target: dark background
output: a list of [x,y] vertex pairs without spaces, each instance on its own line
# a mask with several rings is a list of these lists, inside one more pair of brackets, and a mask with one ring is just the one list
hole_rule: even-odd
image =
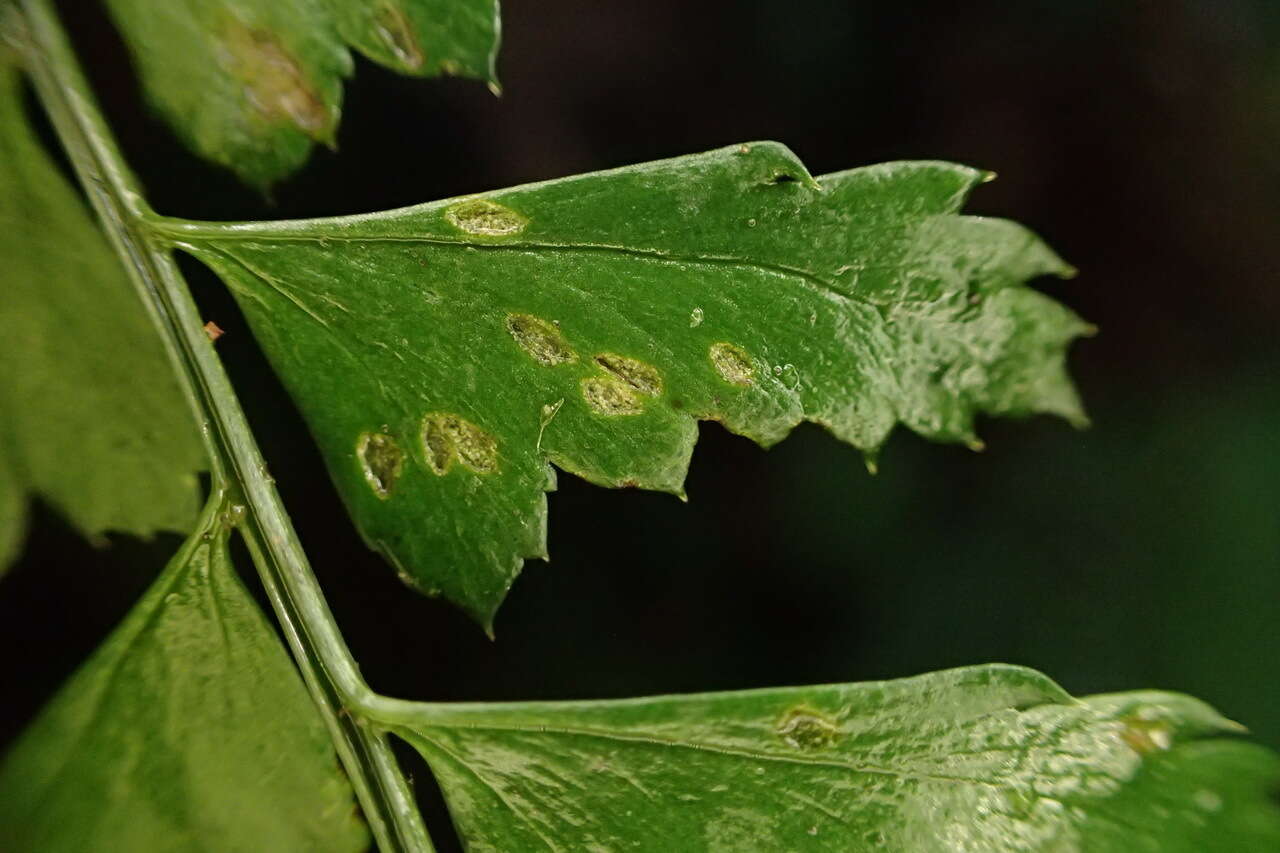
[[[191,275],[205,312],[228,332],[219,344],[342,627],[375,690],[429,700],[599,697],[895,677],[962,664],[1003,661],[1036,666],[1077,694],[1152,686],[1196,693],[1280,748],[1280,239],[1280,5],[1270,0],[887,2],[861,0],[509,0],[505,10],[501,100],[475,82],[406,80],[362,62],[349,86],[339,154],[322,151],[269,202],[187,154],[141,104],[123,49],[95,4],[66,3],[69,24],[124,146],[159,211],[196,218],[259,218],[361,212],[766,138],[787,142],[817,174],[888,159],[941,157],[999,171],[1001,180],[980,190],[969,209],[1027,222],[1082,271],[1074,282],[1042,284],[1103,330],[1074,348],[1071,361],[1095,425],[1083,433],[1051,419],[984,423],[985,454],[929,444],[904,431],[894,435],[873,478],[857,453],[810,425],[769,453],[706,423],[688,482],[689,505],[661,495],[597,490],[565,474],[550,500],[552,565],[530,562],[498,618],[495,643],[446,604],[410,593],[355,535],[298,420],[221,286],[195,267]],[[41,508],[26,557],[0,585],[0,637],[6,680],[0,735],[6,742],[119,619],[177,545],[176,537],[93,550]]]

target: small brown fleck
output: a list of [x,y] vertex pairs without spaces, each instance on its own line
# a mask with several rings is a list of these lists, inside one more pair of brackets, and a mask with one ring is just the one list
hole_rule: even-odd
[[224,330],[218,326],[215,322],[210,320],[203,327],[206,334],[209,337],[210,341],[215,341],[225,334]]

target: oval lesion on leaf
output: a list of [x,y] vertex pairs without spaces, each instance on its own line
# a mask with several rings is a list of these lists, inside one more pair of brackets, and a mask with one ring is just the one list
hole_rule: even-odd
[[507,316],[505,324],[508,332],[516,342],[529,356],[542,365],[550,366],[577,361],[577,354],[568,343],[563,333],[557,325],[534,315],[521,313],[512,313]]
[[470,235],[505,237],[517,234],[524,230],[529,221],[525,216],[501,204],[487,199],[476,198],[463,201],[453,205],[445,211],[445,219],[456,228]]
[[1138,712],[1121,719],[1120,739],[1128,746],[1137,753],[1144,756],[1152,753],[1169,749],[1173,742],[1172,728],[1168,722],[1150,714]]
[[361,434],[357,444],[357,455],[360,461],[364,478],[377,497],[384,500],[389,498],[402,472],[405,454],[394,437],[384,432],[366,432]]
[[744,386],[751,385],[755,377],[755,368],[748,354],[739,346],[726,342],[716,342],[709,347],[709,358],[718,375],[725,381],[733,385]]
[[600,372],[583,378],[580,387],[583,398],[593,411],[606,416],[636,415],[644,411],[646,399],[660,395],[663,387],[661,374],[655,367],[637,359],[613,353],[599,353],[591,359]]
[[600,369],[616,377],[640,394],[650,396],[658,396],[662,390],[662,376],[655,367],[636,359],[612,353],[602,353],[595,356],[593,360]]
[[298,60],[284,44],[270,31],[248,26],[239,21],[232,21],[223,30],[220,42],[220,58],[224,67],[243,87],[244,99],[263,120],[273,123],[291,123],[312,139],[325,140],[330,137],[336,119],[306,75]]
[[588,406],[597,413],[608,416],[636,415],[642,413],[644,409],[642,395],[634,388],[615,375],[604,373],[584,377],[580,384],[581,393]]
[[472,472],[480,474],[490,474],[498,471],[498,442],[492,435],[478,426],[453,413],[430,413],[424,417],[422,425],[422,441],[426,461],[431,471],[439,477],[447,474],[455,461]]
[[417,70],[425,63],[425,57],[423,51],[413,27],[405,12],[399,5],[391,0],[381,0],[374,13],[374,27],[377,34],[407,70]]
[[843,737],[843,733],[835,721],[822,713],[806,707],[795,707],[784,713],[775,726],[775,732],[788,746],[807,751],[825,749],[835,746]]

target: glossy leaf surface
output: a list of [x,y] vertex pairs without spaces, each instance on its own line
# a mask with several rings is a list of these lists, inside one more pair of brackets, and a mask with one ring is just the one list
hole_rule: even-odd
[[186,402],[176,384],[160,340],[118,262],[83,205],[41,147],[23,115],[18,74],[0,64],[0,262],[4,270],[0,286],[0,499],[0,567],[19,550],[27,495],[37,495],[53,505],[87,536],[115,530],[146,536],[157,530],[184,530],[194,521],[198,504],[196,471],[204,466],[203,452]]
[[549,462],[598,484],[681,492],[700,418],[714,420],[765,445],[778,441],[802,419],[823,424],[840,438],[873,454],[898,421],[927,437],[976,445],[974,415],[1048,412],[1083,419],[1062,362],[1067,343],[1088,328],[1067,309],[1022,285],[1030,277],[1069,270],[1038,238],[1014,223],[955,214],[983,173],[947,163],[893,163],[812,179],[791,152],[773,142],[756,144],[369,216],[216,227],[172,221],[163,226],[177,242],[210,265],[231,285],[271,360],[302,409],[359,528],[417,587],[450,597],[487,626],[526,557],[545,555],[545,495],[555,482]]
[[496,706],[436,707],[396,729],[426,757],[442,785],[456,826],[472,851],[664,850],[699,851],[1056,851],[1268,851],[1280,843],[1280,811],[1268,791],[1280,780],[1280,759],[1263,749],[1222,737],[1240,730],[1208,707],[1183,695],[1148,692],[1073,699],[1047,678],[1030,670],[993,664],[894,681],[617,701]]
[[0,837],[6,850],[55,851],[358,851],[368,843],[346,778],[342,775],[324,726],[277,637],[236,576],[227,556],[225,528],[188,542],[118,628],[71,679],[24,734],[0,768]]
[[347,44],[379,62],[406,73],[422,75],[455,74],[478,77],[496,86],[494,71],[499,32],[497,0],[107,0],[112,15],[132,53],[148,99],[196,153],[232,169],[248,182],[262,187],[296,170],[306,159],[314,141],[332,144],[341,113],[342,80],[354,68]]

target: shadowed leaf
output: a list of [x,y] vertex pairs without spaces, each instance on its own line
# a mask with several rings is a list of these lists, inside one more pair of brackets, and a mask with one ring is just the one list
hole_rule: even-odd
[[87,536],[115,530],[146,536],[158,530],[185,530],[195,518],[198,503],[197,474],[205,459],[186,402],[176,384],[160,340],[118,262],[81,203],[40,146],[23,115],[18,74],[0,64],[0,257],[4,268],[0,318],[5,343],[0,349],[0,568],[17,553],[21,541],[26,494],[37,495],[51,503]]
[[6,849],[38,851],[359,851],[368,843],[347,781],[340,771],[326,731],[278,639],[237,578],[227,556],[225,528],[187,543],[125,620],[61,690],[0,765],[0,834]]
[[396,70],[417,75],[453,74],[482,78],[496,88],[494,65],[498,43],[499,24],[497,0],[108,0],[108,7],[134,57],[148,99],[196,153],[233,170],[249,183],[263,187],[303,165],[315,141],[332,145],[341,113],[342,78],[351,74],[353,65],[347,45]]

